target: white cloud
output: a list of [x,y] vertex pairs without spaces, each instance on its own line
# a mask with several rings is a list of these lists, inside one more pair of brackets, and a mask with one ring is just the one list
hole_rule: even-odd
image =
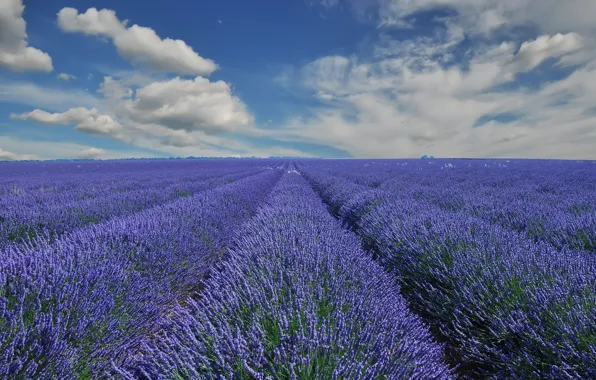
[[184,131],[176,131],[160,125],[154,124],[142,124],[134,123],[123,125],[118,122],[109,115],[100,113],[96,108],[89,109],[82,107],[72,108],[62,113],[51,113],[38,109],[26,113],[9,115],[12,119],[29,120],[48,125],[66,125],[75,124],[75,129],[84,132],[93,134],[108,135],[115,139],[131,144],[143,147],[158,149],[164,145],[179,147],[183,147],[197,144],[195,137]]
[[469,66],[466,71],[456,64],[444,69],[444,56],[461,41],[459,33],[456,35],[448,35],[445,41],[435,41],[430,38],[415,39],[405,42],[390,41],[379,46],[375,50],[377,60],[370,63],[360,63],[357,57],[348,58],[340,56],[323,57],[305,65],[298,73],[285,70],[283,78],[287,86],[292,75],[298,75],[299,79],[294,78],[294,82],[313,90],[320,99],[329,100],[339,95],[346,95],[377,90],[391,90],[410,91],[420,89],[450,94],[485,90],[499,84],[513,81],[516,74],[530,71],[550,58],[560,58],[582,49],[582,38],[575,33],[539,36],[536,40],[524,41],[518,51],[516,43],[506,42],[483,49],[476,49],[468,62]]
[[[63,112],[52,113],[39,109],[20,114],[11,114],[12,119],[30,120],[48,125],[72,125],[81,132],[104,134],[118,140],[134,146],[161,151],[173,156],[228,156],[309,155],[309,153],[290,148],[274,146],[264,148],[254,147],[250,142],[240,142],[228,136],[233,132],[234,136],[265,135],[262,131],[255,129],[253,117],[246,110],[241,101],[232,95],[230,88],[225,82],[211,82],[204,78],[198,77],[193,80],[184,80],[180,78],[153,82],[134,90],[125,84],[130,78],[123,81],[110,77],[105,77],[98,90],[104,97],[97,103],[97,107],[73,107]],[[81,151],[90,147],[82,147],[76,150],[68,148],[59,157],[74,157]],[[42,157],[56,157],[53,152]]]
[[528,71],[533,69],[546,60],[555,57],[560,57],[581,49],[583,45],[581,36],[576,33],[563,34],[559,33],[553,36],[543,35],[534,40],[524,42],[521,46],[517,55],[516,63],[519,67],[519,71]]
[[[589,84],[596,81],[596,1],[521,0],[373,0],[364,2],[353,0],[352,6],[361,16],[374,8],[381,40],[371,47],[372,56],[331,56],[320,58],[300,68],[285,69],[277,79],[281,86],[304,88],[321,103],[309,110],[312,116],[291,118],[282,130],[273,133],[277,139],[324,144],[347,151],[357,157],[416,157],[429,152],[439,156],[593,158],[596,144],[596,93]],[[424,36],[417,36],[420,11],[444,10],[446,6],[456,11],[449,16],[434,17],[434,22],[442,26],[430,31],[426,25]],[[525,88],[519,74],[531,72],[542,65],[533,75],[545,81],[538,89]],[[566,79],[551,82],[549,71],[555,67],[575,72]],[[386,31],[396,27],[408,29],[409,39],[397,39]],[[534,30],[539,34],[521,41],[518,26],[529,27],[523,33]],[[513,120],[501,119],[498,115],[514,115]],[[492,41],[502,41],[508,35],[513,40],[500,43]],[[478,127],[479,120],[490,120]]]
[[[288,75],[285,80],[305,88],[322,101],[322,105],[310,110],[314,116],[291,118],[281,131],[272,131],[273,137],[284,140],[323,144],[344,150],[356,157],[418,157],[429,152],[437,156],[466,157],[528,157],[593,158],[596,144],[596,114],[594,107],[596,92],[589,83],[596,83],[596,60],[575,71],[571,76],[558,82],[546,83],[537,91],[515,87],[495,91],[495,86],[515,82],[519,73],[530,71],[550,58],[561,59],[571,53],[582,51],[583,41],[576,33],[544,35],[521,44],[509,42],[473,49],[464,68],[460,65],[445,66],[442,56],[450,52],[449,38],[419,39],[409,43],[383,44],[372,62],[362,62],[356,57],[329,56],[321,58]],[[483,117],[501,114],[513,114],[518,116],[516,121],[500,122],[494,120],[474,129],[476,122]]]
[[99,148],[92,147],[81,150],[73,156],[79,158],[92,159],[101,158],[106,156],[106,150],[102,148]]
[[61,30],[65,32],[82,33],[95,36],[105,36],[114,37],[119,34],[125,32],[128,20],[120,21],[116,15],[115,11],[107,9],[103,9],[99,11],[95,8],[90,8],[83,14],[79,14],[77,9],[66,7],[59,11],[58,16],[58,24]]
[[109,77],[115,79],[124,86],[131,87],[141,87],[146,86],[158,80],[170,79],[172,77],[166,73],[156,72],[146,72],[133,69],[115,69],[108,66],[98,65],[97,68],[101,78]]
[[421,11],[448,7],[457,11],[456,22],[465,27],[467,33],[488,35],[500,28],[511,28],[516,26],[533,25],[537,27],[544,33],[553,34],[560,32],[583,32],[594,31],[596,24],[596,2],[589,0],[562,1],[558,0],[416,0],[378,0],[378,13],[380,24],[384,26],[403,26],[409,17]]
[[568,32],[573,31],[581,33],[589,33],[596,30],[596,2],[589,0],[575,0],[571,1],[549,0],[525,0],[518,2],[513,0],[509,0],[505,6],[502,12],[506,15],[507,21],[511,20],[515,25],[522,25],[528,22],[539,26],[542,31],[551,34],[561,32]]
[[[40,160],[71,158],[77,158],[81,153],[95,148],[89,146],[76,143],[66,142],[58,142],[35,140],[31,140],[5,136],[0,136],[0,146],[9,151],[17,158],[8,158],[17,160],[30,159],[42,159]],[[136,150],[120,151],[103,149],[104,153],[100,158],[104,159],[159,157],[164,155],[158,155],[154,153]]]
[[18,72],[31,71],[38,71],[51,72],[53,69],[51,57],[46,53],[36,48],[28,46],[26,30],[26,23],[22,16],[25,7],[23,5],[22,0],[2,0],[0,3],[0,66],[3,66],[12,71]]
[[34,160],[39,158],[35,155],[22,154],[18,154],[7,151],[0,148],[0,161],[9,161],[30,160]]
[[83,132],[108,135],[115,139],[138,146],[156,149],[187,148],[191,147],[203,149],[217,139],[216,135],[227,132],[251,133],[254,120],[241,101],[232,95],[230,87],[223,81],[212,82],[199,76],[193,80],[185,80],[178,77],[169,80],[155,81],[134,91],[119,80],[106,76],[98,91],[105,97],[95,108],[71,107],[68,111],[52,113],[39,109],[24,113],[10,115],[14,119],[29,120],[48,125],[67,125],[74,124],[76,129]]
[[43,86],[28,82],[4,82],[0,81],[0,102],[12,103],[29,105],[33,107],[41,107],[52,111],[56,111],[78,106],[93,107],[98,104],[98,99],[94,96],[82,90],[76,89],[66,90]]
[[120,21],[113,10],[90,8],[84,13],[80,14],[73,8],[63,8],[58,14],[58,25],[64,32],[81,33],[88,35],[106,37],[111,38],[120,55],[134,63],[142,63],[153,69],[187,75],[209,75],[217,69],[217,65],[213,61],[201,57],[189,46],[184,41],[167,38],[163,39],[158,36],[153,29],[137,25],[127,26],[128,20]]
[[298,149],[275,146],[261,147],[256,147],[249,144],[241,143],[231,140],[224,141],[213,141],[213,143],[219,143],[217,147],[207,145],[199,147],[168,147],[168,153],[174,156],[184,157],[193,156],[216,157],[247,157],[290,156],[294,157],[298,156],[307,157],[313,157],[311,153]]
[[37,109],[30,112],[19,114],[10,114],[11,119],[30,120],[43,124],[54,125],[60,124],[65,125],[77,123],[76,129],[85,132],[99,134],[104,134],[108,135],[120,130],[122,126],[108,115],[101,114],[96,108],[88,109],[81,107],[76,108],[72,108],[63,113],[49,113],[45,111]]
[[102,94],[105,98],[118,100],[124,98],[130,98],[133,93],[132,89],[126,87],[119,81],[109,76],[105,76],[103,81],[100,85],[98,92]]
[[65,73],[61,73],[56,77],[61,80],[68,81],[76,79],[76,76],[69,74]]
[[189,131],[199,130],[209,133],[215,133],[223,131],[235,131],[239,127],[252,124],[253,118],[246,110],[245,106],[237,97],[233,96],[229,85],[222,81],[212,82],[202,77],[197,77],[193,80],[185,80],[177,77],[170,80],[158,81],[136,90],[134,100],[124,100],[120,102],[122,112],[126,113],[131,119],[140,123],[155,123],[167,126],[172,129],[179,129]]
[[[194,75],[195,79],[175,78],[131,72],[106,75],[98,90],[102,97],[77,98],[78,92],[43,92],[44,88],[22,84],[0,84],[0,98],[34,105],[35,110],[12,117],[48,124],[72,125],[81,132],[103,134],[135,146],[163,151],[176,156],[201,155],[308,155],[296,149],[278,147],[256,148],[242,139],[258,136],[293,142],[323,144],[344,150],[357,157],[416,157],[426,153],[439,156],[589,158],[596,143],[596,92],[592,84],[596,82],[596,12],[585,14],[596,2],[581,0],[565,3],[553,0],[359,0],[352,9],[369,12],[374,2],[381,41],[366,47],[371,55],[332,55],[317,59],[301,67],[287,66],[275,80],[290,91],[306,92],[320,103],[299,117],[290,118],[280,129],[255,127],[253,117],[228,83],[202,78],[218,68],[213,62],[202,58],[182,41],[160,38],[154,30],[120,20],[114,11],[91,8],[81,15],[74,8],[63,8],[58,15],[58,24],[63,31],[107,38],[112,41],[122,57],[165,72]],[[441,26],[420,37],[396,39],[390,28],[413,26],[404,37],[418,32],[416,25],[417,12],[446,6],[454,8],[454,15],[433,19]],[[562,81],[547,74],[554,66],[573,73]],[[522,73],[532,73],[532,87],[525,88],[519,80]],[[316,0],[326,7],[338,6],[338,0]],[[556,17],[549,7],[570,12]],[[73,156],[90,147],[81,148],[68,154]],[[515,115],[514,121],[498,115]],[[21,154],[18,150],[2,145],[5,149]],[[536,86],[536,77],[546,81]],[[518,26],[530,27],[519,32]]]

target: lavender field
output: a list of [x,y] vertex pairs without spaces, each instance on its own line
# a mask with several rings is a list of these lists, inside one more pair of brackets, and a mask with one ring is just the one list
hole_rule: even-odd
[[0,379],[596,379],[596,161],[423,159],[395,160],[328,160],[232,159],[224,160],[161,160],[0,163]]

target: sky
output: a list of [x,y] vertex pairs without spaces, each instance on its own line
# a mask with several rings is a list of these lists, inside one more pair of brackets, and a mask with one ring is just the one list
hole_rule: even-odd
[[112,0],[0,0],[0,160],[95,158],[218,156],[293,156],[347,158],[409,158],[431,155],[438,157],[596,159],[596,1],[590,0],[224,0],[176,1],[127,2]]

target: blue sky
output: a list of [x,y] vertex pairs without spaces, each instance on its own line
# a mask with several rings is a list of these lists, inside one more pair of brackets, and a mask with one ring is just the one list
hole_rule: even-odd
[[596,75],[596,6],[593,1],[481,0],[474,2],[463,0],[335,0],[175,2],[158,0],[138,5],[133,2],[105,1],[43,1],[1,0],[0,17],[0,159],[105,158],[133,157],[291,155],[337,157],[417,157],[426,154],[442,157],[596,158],[596,88]]

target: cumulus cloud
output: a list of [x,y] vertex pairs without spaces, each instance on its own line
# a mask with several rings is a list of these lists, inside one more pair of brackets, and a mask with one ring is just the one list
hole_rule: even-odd
[[21,0],[4,0],[0,2],[0,66],[3,66],[12,71],[18,72],[31,71],[36,71],[51,72],[53,69],[51,57],[46,53],[36,48],[28,46],[26,30],[26,23],[23,17],[24,6]]
[[40,109],[36,109],[30,112],[19,114],[10,114],[11,119],[31,120],[42,124],[55,125],[59,124],[66,125],[76,123],[76,129],[86,132],[100,134],[111,134],[121,129],[123,127],[108,115],[101,114],[96,108],[89,109],[82,107],[72,108],[65,112],[61,113],[49,113]]
[[91,147],[82,150],[75,154],[74,157],[88,159],[92,159],[101,158],[106,156],[106,150],[102,148],[99,148]]
[[[12,114],[11,118],[17,120],[28,120],[48,125],[73,125],[76,130],[87,133],[102,134],[134,146],[161,151],[173,156],[261,156],[276,155],[309,156],[308,152],[282,146],[256,147],[249,142],[236,140],[230,136],[244,136],[257,134],[252,115],[247,112],[242,102],[232,94],[230,87],[224,82],[212,82],[200,77],[190,80],[175,78],[169,80],[155,81],[143,86],[129,86],[130,80],[110,77],[104,77],[104,81],[100,84],[98,91],[103,97],[95,107],[73,107],[61,112],[50,112],[40,109],[35,109],[29,112]],[[81,147],[76,150],[69,146],[59,157],[74,157],[89,147]],[[58,153],[53,150],[43,157],[55,157]],[[103,158],[115,156],[111,152]]]
[[79,14],[77,9],[66,7],[59,11],[58,16],[58,24],[62,31],[75,33],[76,32],[96,36],[106,36],[113,37],[125,31],[128,20],[120,21],[113,10],[103,9],[99,11],[95,8],[90,8],[83,14]]
[[153,69],[185,75],[209,75],[217,69],[217,65],[213,61],[200,56],[189,46],[184,41],[159,37],[153,29],[136,25],[128,26],[128,20],[119,20],[114,10],[90,8],[84,13],[79,14],[76,9],[67,7],[58,12],[58,24],[62,31],[109,38],[112,40],[120,55],[131,62],[144,64]]
[[228,84],[222,81],[212,82],[202,76],[188,81],[177,77],[169,80],[155,81],[134,90],[118,79],[106,76],[97,91],[104,96],[97,108],[73,107],[63,112],[52,113],[39,109],[19,114],[11,114],[12,119],[29,120],[48,125],[75,125],[75,129],[83,132],[107,135],[115,139],[134,145],[156,149],[167,147],[181,148],[202,146],[203,142],[213,141],[213,136],[224,133],[250,131],[255,120],[241,101],[233,95]]
[[229,85],[222,81],[212,82],[202,77],[197,77],[193,80],[185,80],[177,77],[170,80],[158,81],[136,90],[134,100],[125,100],[120,102],[122,109],[131,119],[141,123],[155,123],[167,126],[171,128],[189,131],[201,130],[207,133],[216,133],[222,131],[234,131],[239,127],[248,125],[253,122],[253,118],[247,111],[243,103],[236,97],[232,95]]
[[68,81],[76,79],[76,76],[69,74],[65,73],[61,73],[56,77],[61,80]]

